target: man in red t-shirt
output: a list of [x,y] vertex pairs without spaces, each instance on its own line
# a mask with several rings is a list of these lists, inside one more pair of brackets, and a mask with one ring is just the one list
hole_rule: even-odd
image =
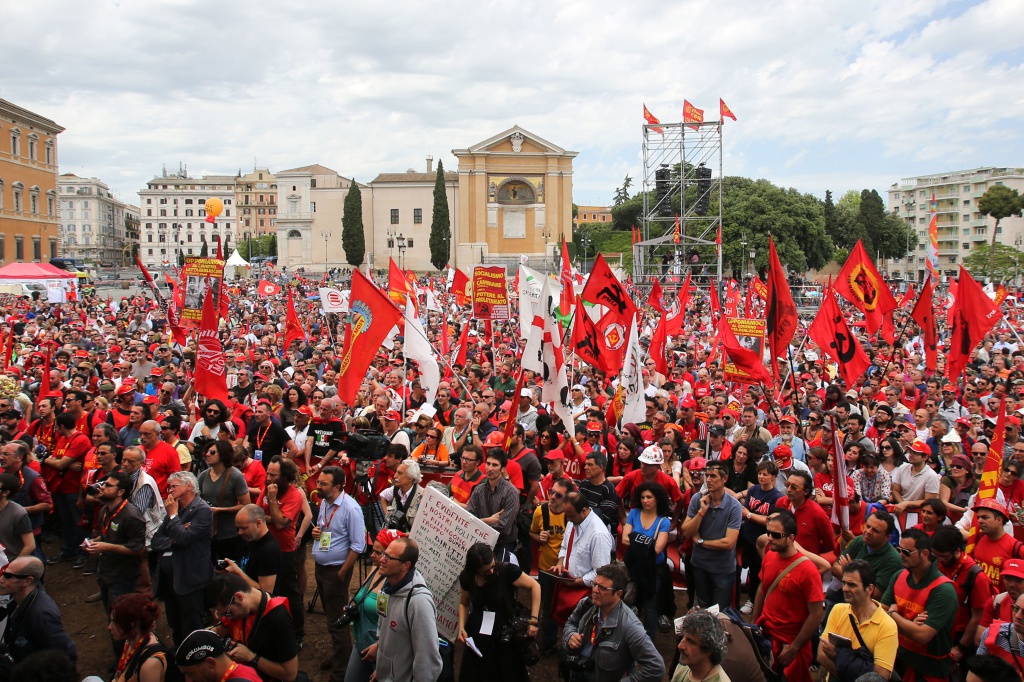
[[1024,559],[1024,544],[1005,532],[1004,526],[1009,517],[1005,507],[993,497],[977,501],[973,508],[981,535],[978,539],[973,556],[975,560],[982,568],[993,584],[999,584],[1001,568],[1009,559]]
[[769,538],[769,551],[765,555],[760,574],[761,582],[754,601],[753,621],[762,627],[771,638],[776,671],[783,673],[788,682],[811,682],[810,669],[812,657],[811,639],[822,620],[824,596],[820,576],[814,563],[796,549],[798,520],[790,511],[779,511],[770,516],[766,527]]
[[792,512],[797,522],[796,540],[803,549],[832,561],[834,557],[835,546],[833,529],[830,519],[819,504],[809,497],[813,491],[813,478],[805,471],[792,471],[787,480],[786,497],[779,500],[775,505],[781,509],[786,509]]
[[79,525],[81,517],[81,510],[77,505],[82,468],[87,454],[91,448],[91,440],[75,429],[75,416],[66,413],[56,416],[54,422],[56,441],[49,455],[41,463],[45,478],[62,523],[63,546],[60,555],[47,563],[55,563],[72,557],[81,553],[80,545],[84,537],[85,528]]
[[266,469],[266,486],[263,497],[257,503],[267,512],[269,529],[279,544],[282,554],[282,562],[275,589],[276,595],[288,598],[295,626],[297,640],[301,641],[304,635],[304,622],[302,596],[299,587],[299,570],[305,571],[303,551],[300,541],[309,525],[312,515],[306,498],[296,485],[298,478],[298,468],[293,462],[280,456],[274,456]]
[[154,420],[149,420],[142,423],[139,429],[139,436],[140,444],[146,455],[146,459],[143,469],[154,479],[163,496],[167,494],[168,477],[172,474],[181,470],[181,464],[179,455],[175,448],[160,438],[160,424]]
[[643,450],[637,461],[642,465],[639,470],[632,471],[625,475],[616,487],[616,491],[620,501],[620,515],[623,519],[632,500],[633,490],[643,482],[656,483],[662,486],[665,490],[671,503],[678,512],[685,508],[680,504],[683,496],[680,488],[671,477],[664,473],[661,469],[664,459],[663,450],[657,445],[651,445]]
[[1020,595],[1024,593],[1024,560],[1018,559],[1010,559],[1004,563],[1000,574],[1003,591],[988,601],[986,605],[974,636],[975,644],[980,643],[981,632],[994,621],[1011,622],[1013,618],[1012,609]]

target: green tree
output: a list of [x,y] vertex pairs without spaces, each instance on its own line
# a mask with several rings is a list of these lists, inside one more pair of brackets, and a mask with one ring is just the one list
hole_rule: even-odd
[[199,256],[202,258],[208,258],[208,245],[207,241],[203,238]]
[[836,218],[836,208],[833,201],[831,190],[826,190],[825,198],[823,208],[824,212],[825,230],[827,234],[835,240]]
[[437,270],[441,270],[447,265],[450,259],[451,239],[451,229],[448,200],[442,162],[439,159],[433,195],[433,207],[430,237],[430,243],[431,262]]
[[1009,282],[1014,281],[1020,266],[1024,261],[1024,252],[1013,247],[996,242],[994,258],[991,249],[975,248],[964,260],[964,267],[974,276],[980,280],[989,275],[993,281]]
[[631,186],[633,181],[631,177],[627,174],[624,179],[622,186],[616,189],[613,202],[613,206],[618,206],[629,200],[629,189]]
[[864,246],[870,256],[874,257],[876,249],[875,240],[880,236],[883,229],[886,212],[884,202],[876,190],[863,189],[861,193],[861,199],[857,216],[859,222],[863,227],[867,237],[864,241]]
[[343,204],[342,231],[342,241],[347,263],[356,268],[362,264],[365,256],[365,246],[362,214],[361,193],[355,179],[353,178]]
[[869,254],[874,258],[878,253],[883,258],[902,258],[915,249],[917,244],[917,234],[896,212],[886,213],[883,219],[881,229],[873,238],[873,244],[875,251]]
[[1009,188],[1004,185],[992,185],[978,201],[978,210],[984,215],[992,217],[996,221],[992,231],[992,240],[990,254],[989,276],[994,277],[994,264],[996,256],[997,237],[1001,220],[1014,215],[1022,215],[1022,199],[1016,189]]
[[276,257],[278,254],[278,242],[276,233],[271,233],[262,238],[266,240],[266,244],[263,250],[266,255]]
[[179,268],[185,266],[185,257],[183,252],[179,248],[177,258],[177,263]]
[[631,227],[640,227],[642,224],[643,202],[643,194],[641,193],[617,205],[613,206],[611,210],[614,228],[615,230],[624,231],[629,231]]

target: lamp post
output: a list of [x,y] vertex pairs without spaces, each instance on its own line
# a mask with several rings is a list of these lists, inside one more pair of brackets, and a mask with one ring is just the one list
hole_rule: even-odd
[[387,245],[389,249],[389,259],[393,260],[393,252],[395,244],[395,240],[397,236],[397,231],[393,228],[388,228],[386,232],[387,238]]
[[325,242],[325,274],[328,269],[328,256],[327,252],[328,242],[329,238],[333,235],[331,231],[325,231],[323,234]]
[[549,253],[549,242],[552,235],[550,227],[545,226],[542,231],[542,236],[544,240],[545,245],[544,256],[544,260],[543,260],[545,268],[547,267],[547,260]]
[[1019,261],[1020,249],[1023,242],[1024,244],[1024,238],[1021,233],[1017,233],[1014,243],[1016,252],[1015,255],[1015,266],[1014,287],[1019,289],[1018,279]]
[[742,272],[742,276],[745,277],[748,271],[747,262],[746,260],[747,256],[747,242],[746,238],[745,233],[741,233],[741,245],[744,262],[743,263]]
[[755,263],[756,255],[756,249],[752,243],[749,251],[750,265],[750,277],[752,280],[756,269]]
[[583,256],[581,264],[581,270],[584,272],[590,272],[587,268],[587,253],[592,243],[589,229],[581,228],[579,232],[581,245],[583,250]]
[[400,267],[404,272],[404,253],[406,249],[406,239],[403,234],[399,233],[397,237],[397,245],[399,250],[400,256]]

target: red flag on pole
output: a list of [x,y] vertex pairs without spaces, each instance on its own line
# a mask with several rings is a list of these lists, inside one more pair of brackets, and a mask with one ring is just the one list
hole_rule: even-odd
[[925,346],[926,368],[931,371],[935,371],[937,364],[937,346],[938,338],[933,305],[934,280],[928,277],[923,287],[912,310],[911,315],[921,328],[923,341]]
[[[604,259],[603,254],[599,253],[592,267],[590,276],[582,293],[582,299],[590,303],[603,305],[607,307],[610,313],[615,315],[621,325],[628,328],[634,315],[638,312],[636,307],[624,286],[614,275]],[[565,295],[563,288],[563,300]]]
[[[686,100],[684,98],[683,117],[683,122],[686,124],[699,124],[704,122],[704,111],[695,107]],[[686,126],[698,131],[701,126],[698,125],[690,125]]]
[[663,292],[660,283],[656,280],[654,280],[650,292],[649,303],[654,309],[663,314],[667,312],[664,308],[663,303]]
[[1000,310],[961,264],[957,294],[953,307],[952,320],[947,367],[947,378],[955,382],[969,362],[971,351],[978,346],[988,333],[1002,317]]
[[680,218],[677,214],[676,218],[673,235],[673,240],[674,244],[679,245],[681,238],[681,227]]
[[579,313],[574,317],[572,334],[570,340],[570,346],[572,350],[581,360],[609,374],[605,360],[608,358],[608,353],[602,336],[595,322],[590,318],[582,304],[582,300],[577,296],[577,309]]
[[724,118],[728,117],[735,121],[737,120],[736,116],[726,104],[723,99],[720,98],[720,121],[724,121]]
[[52,346],[52,341],[43,341],[46,347],[46,351],[43,374],[41,378],[38,396],[38,400],[47,397],[51,389],[50,381]]
[[773,368],[777,358],[784,356],[796,332],[798,322],[797,309],[776,250],[773,238],[769,236],[769,259],[766,288],[767,287],[765,316],[766,322],[766,333],[773,360]]
[[710,309],[713,320],[717,316],[721,317],[721,305],[717,291],[718,287],[718,282],[712,282],[709,292],[710,300]]
[[662,315],[658,325],[651,339],[649,350],[650,356],[654,362],[656,371],[665,376],[669,376],[669,368],[666,355],[669,321],[666,315]]
[[347,327],[341,359],[337,395],[349,405],[354,404],[359,388],[374,357],[389,333],[404,317],[387,296],[383,293],[358,270],[353,270],[350,299],[351,319]]
[[688,270],[682,286],[679,290],[677,297],[679,304],[679,316],[684,315],[691,296],[691,271]]
[[195,391],[209,400],[217,399],[225,402],[229,399],[226,379],[225,356],[218,332],[218,315],[214,306],[212,287],[208,287],[204,301],[198,341],[198,352],[194,380]]
[[180,325],[178,316],[175,306],[168,307],[167,316],[168,321],[172,334],[172,340],[177,344],[181,346],[185,346],[187,342],[187,336],[184,330]]
[[914,305],[916,295],[915,289],[913,284],[910,284],[904,294],[900,299],[897,305],[898,308],[902,308]]
[[839,274],[834,284],[834,290],[850,302],[865,315],[867,329],[870,334],[875,334],[882,325],[884,316],[891,313],[897,307],[897,303],[867,253],[861,240],[858,241]]
[[718,322],[718,340],[728,355],[729,360],[739,369],[749,376],[754,381],[768,386],[772,386],[772,377],[764,365],[759,354],[741,345],[731,328],[727,318],[723,316]]
[[[1005,434],[1007,417],[1006,412],[1006,398],[1003,394],[1000,403],[995,431],[987,454],[975,500],[975,504],[987,499],[993,499],[997,497],[999,475],[1001,470],[1005,443]],[[966,553],[973,556],[974,551],[980,535],[977,515],[975,515],[966,542]]]
[[286,350],[290,348],[293,342],[307,340],[307,335],[299,321],[298,317],[294,304],[292,291],[289,287],[287,304],[284,349]]
[[449,363],[453,366],[465,367],[467,354],[468,338],[468,334],[470,327],[468,322],[463,325],[458,344],[454,352],[454,356]]
[[646,122],[652,126],[650,130],[659,134],[663,134],[663,129],[657,126],[661,121],[653,115],[644,104],[643,107],[643,115]]
[[2,369],[5,370],[10,366],[13,356],[14,338],[14,325],[18,318],[13,316],[8,319],[7,323],[9,328],[8,336],[5,344],[3,365]]
[[863,373],[867,370],[871,363],[865,352],[851,332],[839,308],[831,289],[827,289],[820,309],[808,332],[810,337],[821,349],[826,354],[838,363],[840,371],[848,386],[853,386]]
[[273,296],[278,294],[281,290],[280,286],[266,280],[259,280],[257,287],[257,291],[260,295],[267,296]]
[[389,299],[403,310],[409,294],[409,287],[405,275],[393,259],[389,259],[389,271],[388,294]]
[[458,306],[464,306],[468,299],[466,290],[469,283],[469,277],[460,269],[456,268],[453,279],[453,283],[451,289],[455,296],[456,302]]
[[153,291],[156,298],[162,302],[162,297],[152,276],[142,262],[137,252],[134,254],[135,260],[143,275],[145,280]]

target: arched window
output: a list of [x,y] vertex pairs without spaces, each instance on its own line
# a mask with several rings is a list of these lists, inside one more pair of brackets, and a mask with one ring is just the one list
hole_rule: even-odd
[[301,234],[300,231],[296,230],[290,230],[288,233],[288,238],[291,239],[297,238],[301,238]]

